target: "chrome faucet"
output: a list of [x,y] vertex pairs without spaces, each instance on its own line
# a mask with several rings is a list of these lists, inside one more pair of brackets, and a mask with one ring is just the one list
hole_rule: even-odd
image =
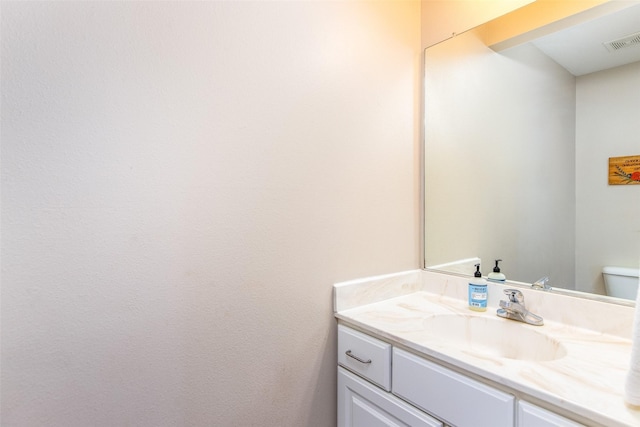
[[549,277],[545,276],[535,282],[531,285],[532,289],[536,289],[543,290],[548,291],[546,290],[550,290],[553,288],[548,284],[549,282]]
[[530,312],[526,308],[522,292],[516,289],[505,289],[504,292],[508,299],[507,301],[503,300],[499,302],[500,307],[497,311],[497,315],[504,318],[518,321],[537,326],[543,325],[543,318]]

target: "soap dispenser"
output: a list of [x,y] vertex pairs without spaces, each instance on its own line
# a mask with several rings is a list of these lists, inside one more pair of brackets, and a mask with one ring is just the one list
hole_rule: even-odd
[[495,282],[504,283],[506,279],[505,275],[502,273],[498,265],[499,262],[503,260],[500,259],[496,259],[495,262],[495,267],[493,268],[493,272],[490,273],[487,277],[487,279]]
[[468,301],[469,309],[475,311],[487,311],[487,284],[482,278],[480,270],[480,264],[475,264],[476,270],[474,273],[474,278],[469,282],[468,291]]

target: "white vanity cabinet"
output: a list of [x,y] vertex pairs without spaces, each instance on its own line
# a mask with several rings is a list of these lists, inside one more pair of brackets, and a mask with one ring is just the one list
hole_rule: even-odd
[[514,395],[496,388],[376,338],[343,325],[338,324],[338,427],[578,427],[582,425],[523,400],[516,399]]
[[584,425],[573,421],[525,401],[518,401],[518,427],[584,427]]

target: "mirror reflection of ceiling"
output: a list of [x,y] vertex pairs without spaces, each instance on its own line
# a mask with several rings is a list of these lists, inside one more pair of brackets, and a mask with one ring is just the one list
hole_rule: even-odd
[[[531,42],[538,48],[575,76],[579,76],[635,62],[640,60],[640,4],[597,19],[582,23],[575,26],[540,38]],[[617,46],[625,46],[612,51],[607,48],[605,44],[621,39],[630,41],[620,42]]]

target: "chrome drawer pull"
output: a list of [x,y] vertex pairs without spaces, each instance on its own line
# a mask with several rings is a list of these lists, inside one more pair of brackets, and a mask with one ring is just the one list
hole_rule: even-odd
[[365,364],[369,364],[373,362],[372,361],[371,359],[367,360],[362,359],[352,354],[351,350],[348,350],[344,353],[348,356],[356,360],[361,363]]

